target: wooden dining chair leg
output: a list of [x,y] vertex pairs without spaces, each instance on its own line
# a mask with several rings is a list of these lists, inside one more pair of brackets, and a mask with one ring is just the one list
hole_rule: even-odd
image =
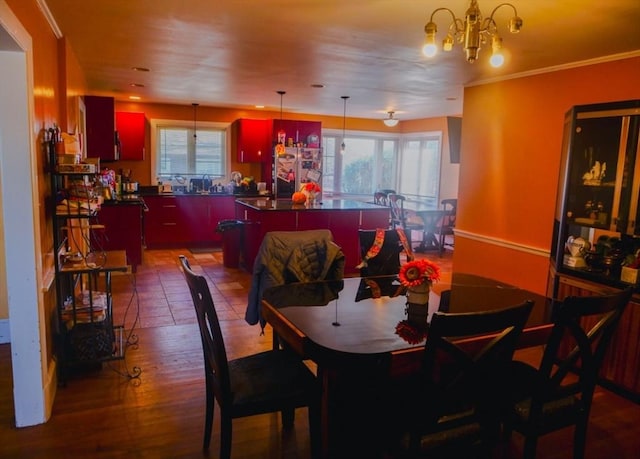
[[536,435],[531,435],[526,437],[524,444],[523,459],[535,459],[536,455],[537,444],[538,438]]
[[221,459],[230,459],[231,454],[232,436],[232,420],[231,416],[222,414],[221,419],[221,433],[220,456]]
[[207,385],[206,396],[206,404],[205,423],[203,441],[203,450],[208,451],[209,449],[212,435],[214,414],[215,406],[215,400],[213,389],[208,387],[213,384],[213,382],[207,373],[206,381],[205,384]]
[[293,426],[295,417],[295,410],[292,406],[288,408],[284,409],[281,412],[282,420],[282,424],[284,428],[290,428]]
[[585,416],[584,419],[577,423],[575,427],[574,436],[574,459],[583,459],[585,454],[586,441],[588,424],[588,417]]

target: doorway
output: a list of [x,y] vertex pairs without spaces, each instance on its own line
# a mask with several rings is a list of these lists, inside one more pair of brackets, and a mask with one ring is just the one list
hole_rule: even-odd
[[0,232],[0,281],[6,287],[0,301],[5,301],[7,306],[12,359],[14,405],[16,426],[22,427],[45,422],[49,415],[51,403],[45,403],[45,395],[47,362],[43,360],[46,353],[43,341],[42,281],[39,224],[35,159],[35,138],[33,132],[34,120],[33,55],[31,38],[4,1],[0,1],[0,66],[3,80],[0,86],[0,209],[2,221]]

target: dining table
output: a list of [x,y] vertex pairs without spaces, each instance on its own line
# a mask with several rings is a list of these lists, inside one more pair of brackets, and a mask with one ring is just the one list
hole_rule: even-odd
[[[406,291],[396,275],[371,277],[350,277],[339,280],[286,284],[267,289],[262,296],[262,314],[283,346],[314,363],[322,386],[322,457],[381,457],[384,420],[379,405],[389,381],[405,377],[419,370],[428,331],[428,322],[435,311],[456,313],[498,309],[516,305],[528,300],[534,301],[534,307],[519,341],[518,347],[536,346],[545,343],[551,328],[551,311],[553,302],[544,296],[518,287],[478,275],[454,272],[443,276],[430,290],[426,323],[417,324],[408,321]],[[490,336],[480,336],[467,344],[471,346],[490,340]]]
[[414,251],[421,253],[429,251],[437,251],[441,254],[442,248],[440,239],[437,235],[439,234],[439,226],[447,213],[444,209],[439,209],[430,203],[415,201],[405,201],[403,206],[405,211],[414,213],[423,222],[423,236],[419,246]]

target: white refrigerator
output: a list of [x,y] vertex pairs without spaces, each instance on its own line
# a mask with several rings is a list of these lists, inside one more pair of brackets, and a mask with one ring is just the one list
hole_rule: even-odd
[[[274,167],[275,181],[275,194],[276,198],[280,198],[289,199],[294,192],[299,191],[303,183],[312,182],[322,185],[322,152],[320,148],[295,147],[284,147],[278,144],[275,149],[275,163]],[[321,200],[321,191],[317,196],[316,200]]]

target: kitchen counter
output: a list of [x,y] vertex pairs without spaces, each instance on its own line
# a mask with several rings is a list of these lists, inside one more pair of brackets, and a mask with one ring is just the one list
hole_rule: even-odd
[[317,229],[329,229],[332,233],[334,240],[342,249],[346,257],[345,274],[357,274],[356,265],[360,262],[358,230],[365,229],[387,228],[389,224],[389,208],[356,200],[326,199],[308,206],[303,204],[295,204],[289,199],[245,198],[235,199],[235,210],[236,218],[245,222],[243,226],[244,235],[242,256],[244,268],[250,271],[265,234],[271,231],[297,231]]
[[[256,210],[263,211],[318,211],[341,210],[380,210],[381,206],[377,205],[355,200],[332,199],[328,199],[310,204],[295,204],[289,199],[273,199],[265,197],[257,198],[238,198],[236,202]],[[388,215],[388,209],[384,208],[385,211]]]

